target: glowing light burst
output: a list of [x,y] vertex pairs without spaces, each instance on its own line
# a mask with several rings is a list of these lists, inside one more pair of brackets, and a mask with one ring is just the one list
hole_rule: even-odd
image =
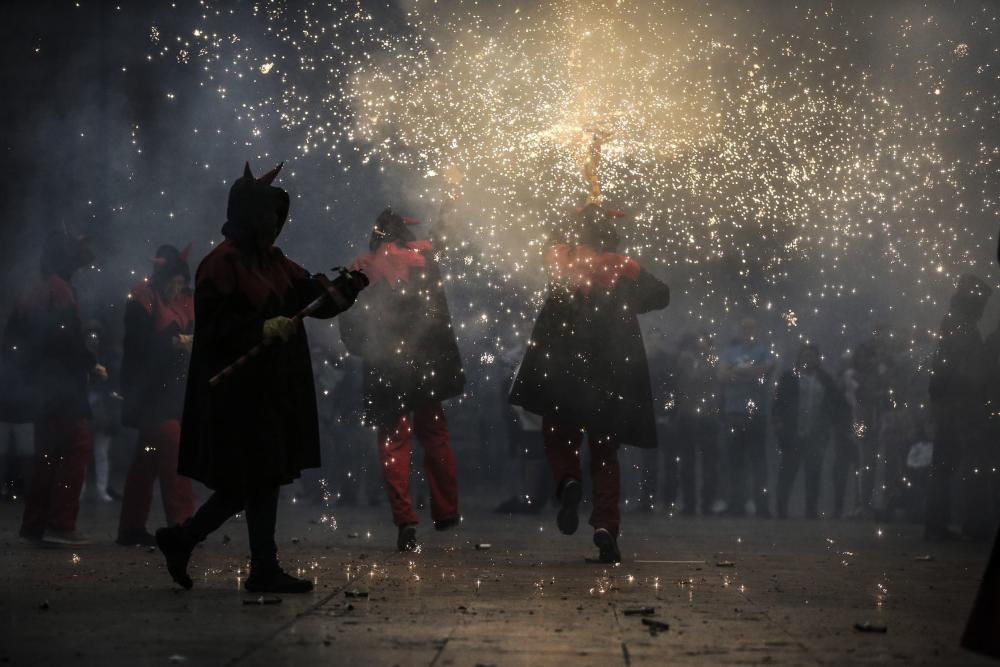
[[[537,284],[539,259],[550,224],[585,201],[589,185],[580,174],[595,132],[603,137],[599,175],[605,200],[631,216],[622,226],[631,253],[682,272],[695,310],[713,305],[757,304],[753,272],[783,300],[782,289],[807,267],[813,277],[839,272],[838,282],[825,282],[809,299],[862,295],[891,273],[904,274],[911,302],[939,313],[938,297],[960,271],[984,269],[997,219],[997,50],[990,46],[999,20],[987,6],[959,24],[942,25],[929,8],[913,8],[867,16],[859,9],[783,8],[795,20],[770,21],[749,9],[648,2],[481,3],[408,0],[389,20],[377,19],[358,2],[308,3],[294,10],[278,2],[260,2],[252,11],[259,33],[251,40],[210,27],[229,18],[206,1],[205,21],[175,47],[154,27],[149,37],[160,53],[201,63],[221,96],[247,76],[258,86],[236,114],[253,128],[247,142],[257,142],[261,127],[282,128],[298,137],[302,156],[325,156],[344,169],[369,162],[410,177],[415,196],[434,202],[443,190],[439,175],[456,166],[464,173],[459,217],[478,251],[473,271],[494,270],[504,283]],[[719,288],[712,272],[723,260],[736,262],[737,293]]]

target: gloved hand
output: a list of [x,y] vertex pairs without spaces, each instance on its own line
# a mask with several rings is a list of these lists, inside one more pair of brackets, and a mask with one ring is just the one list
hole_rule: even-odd
[[278,316],[265,321],[263,325],[263,335],[265,339],[280,338],[283,342],[287,342],[296,332],[296,323],[290,318],[283,316]]
[[331,281],[323,274],[317,274],[313,277],[327,290],[335,292],[334,302],[345,309],[353,305],[360,291],[369,284],[367,276],[358,270],[348,272],[341,272],[335,280]]
[[360,271],[355,270],[339,276],[333,281],[334,285],[349,303],[353,304],[361,290],[365,288],[369,283],[367,276]]

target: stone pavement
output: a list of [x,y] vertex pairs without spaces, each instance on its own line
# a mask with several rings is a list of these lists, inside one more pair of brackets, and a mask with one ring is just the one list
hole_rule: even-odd
[[[393,552],[395,532],[382,510],[335,510],[337,528],[324,510],[286,505],[279,520],[282,555],[286,568],[315,578],[317,591],[307,596],[287,596],[277,605],[244,604],[257,599],[239,590],[246,568],[245,525],[234,519],[196,551],[192,564],[196,587],[188,593],[171,585],[157,553],[111,545],[116,506],[85,507],[80,523],[105,542],[75,549],[31,547],[15,537],[19,506],[0,508],[0,665],[422,665],[427,666],[743,664],[991,664],[958,648],[958,640],[989,550],[987,546],[923,544],[916,527],[851,522],[670,519],[663,515],[627,515],[622,544],[625,562],[616,568],[585,562],[594,552],[586,525],[573,538],[559,535],[551,517],[504,517],[471,510],[459,531],[441,536],[424,524],[422,552],[404,555]],[[631,609],[649,606],[670,629],[653,633]],[[886,634],[857,632],[852,626],[860,621],[887,626]]]

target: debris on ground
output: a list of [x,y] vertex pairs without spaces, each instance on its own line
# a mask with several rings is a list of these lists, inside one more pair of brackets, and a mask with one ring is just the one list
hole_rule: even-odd
[[669,624],[655,619],[647,618],[642,618],[642,624],[648,627],[651,636],[655,636],[661,632],[665,632],[669,630]]
[[854,630],[865,633],[870,633],[885,634],[887,631],[887,626],[884,625],[874,624],[870,622],[866,622],[862,623],[858,623],[854,624]]
[[344,593],[345,597],[353,599],[358,598],[369,598],[369,591],[365,590],[357,589],[351,589],[349,590],[345,590]]
[[183,655],[178,654],[174,654],[169,656],[168,661],[172,664],[179,664],[187,662],[187,657]]
[[274,596],[263,596],[263,595],[256,598],[243,598],[243,605],[272,605],[279,604],[283,601],[280,597]]
[[478,543],[474,546],[476,550],[484,551],[489,550],[491,549],[492,545],[488,543]]
[[49,610],[50,606],[49,602],[46,600],[39,604],[38,608],[41,610],[45,611]]
[[627,608],[622,611],[625,616],[651,616],[655,614],[655,607],[643,607]]
[[232,541],[230,536],[228,534],[224,534],[222,537],[222,543],[223,545],[227,545]]
[[931,555],[927,554],[927,555],[916,556],[913,560],[915,561],[919,561],[926,562],[933,561],[934,559]]
[[731,561],[723,560],[716,562],[716,567],[723,567],[730,568],[735,567],[735,563]]
[[351,532],[346,536],[350,539],[356,539],[360,537],[359,533],[355,532]]

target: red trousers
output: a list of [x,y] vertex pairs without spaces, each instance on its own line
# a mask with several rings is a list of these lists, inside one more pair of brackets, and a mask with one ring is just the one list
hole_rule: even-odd
[[194,514],[195,506],[191,481],[177,473],[180,427],[179,420],[166,420],[140,428],[134,457],[129,470],[124,490],[119,527],[119,534],[144,531],[151,508],[154,482],[159,479],[161,493],[167,524],[180,525]]
[[[587,432],[590,449],[590,471],[593,490],[593,509],[589,522],[591,526],[617,532],[620,524],[620,469],[617,453],[618,445],[600,435]],[[579,453],[585,431],[544,417],[543,422],[543,438],[547,457],[557,485],[567,478],[583,480]]]
[[431,511],[434,522],[458,517],[458,496],[455,459],[449,443],[449,435],[446,418],[440,401],[423,405],[414,411],[412,421],[408,415],[401,415],[395,424],[378,428],[379,455],[383,466],[383,473],[395,525],[417,524],[418,520],[412,506],[409,490],[410,468],[412,452],[412,437],[414,433],[424,449],[424,465],[431,496]]
[[41,537],[45,530],[71,530],[75,529],[87,464],[90,458],[92,442],[89,420],[81,418],[52,418],[35,423],[35,454],[22,522],[21,535],[28,537]]

